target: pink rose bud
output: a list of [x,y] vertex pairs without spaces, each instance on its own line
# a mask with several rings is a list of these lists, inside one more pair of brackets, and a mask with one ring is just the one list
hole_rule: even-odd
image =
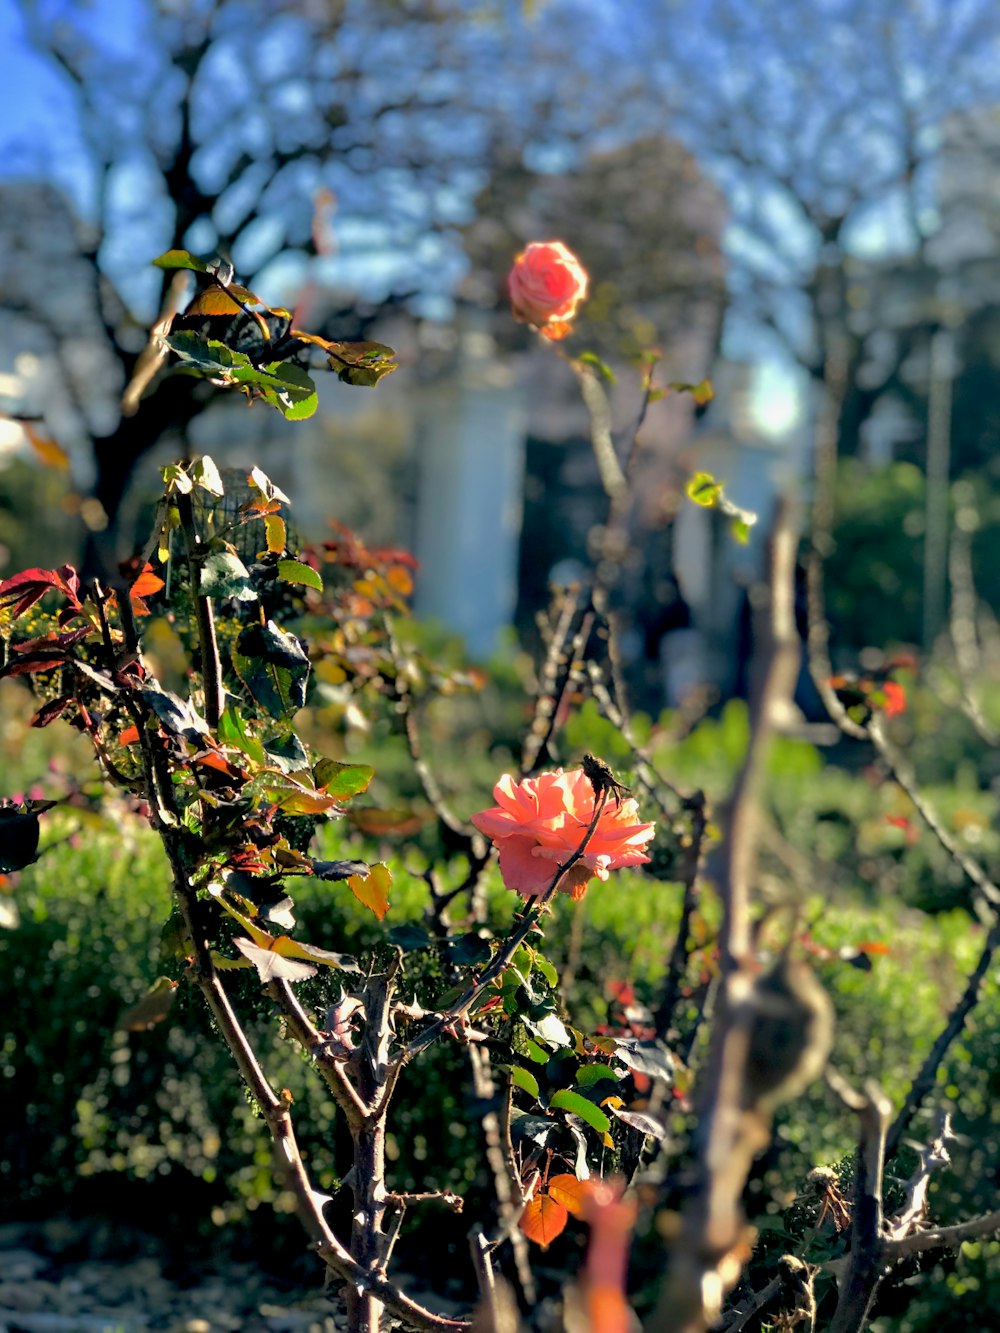
[[530,243],[516,258],[508,279],[513,314],[517,320],[536,326],[546,337],[554,339],[565,337],[570,331],[570,325],[579,304],[587,295],[588,275],[574,254],[560,241]]

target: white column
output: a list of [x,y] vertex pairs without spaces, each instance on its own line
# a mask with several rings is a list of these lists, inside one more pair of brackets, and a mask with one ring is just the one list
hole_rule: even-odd
[[416,554],[420,564],[416,586],[415,610],[419,617],[436,619],[463,636],[471,656],[482,659],[497,648],[501,629],[510,624],[516,604],[518,547],[521,527],[525,437],[525,400],[509,362],[498,358],[491,337],[484,327],[463,327],[457,363],[449,376],[425,388],[417,443],[419,472],[416,525]]

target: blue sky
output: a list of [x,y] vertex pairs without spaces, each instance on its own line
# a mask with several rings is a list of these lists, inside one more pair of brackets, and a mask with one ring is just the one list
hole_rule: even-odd
[[[785,266],[791,280],[813,268],[816,242],[787,195],[761,184],[760,175],[712,151],[697,118],[725,116],[726,99],[747,99],[762,121],[752,147],[780,166],[790,138],[782,119],[797,65],[777,48],[782,37],[768,28],[774,14],[810,14],[817,25],[801,32],[801,58],[829,71],[793,125],[795,139],[813,133],[856,62],[870,27],[905,13],[935,23],[942,13],[973,12],[984,0],[916,0],[858,8],[856,0],[790,0],[786,7],[767,0],[536,0],[532,7],[508,0],[508,18],[495,26],[467,19],[453,30],[448,67],[435,65],[434,49],[372,19],[375,9],[367,0],[347,0],[351,27],[331,55],[330,84],[352,65],[366,74],[351,90],[359,110],[385,95],[378,72],[413,70],[414,86],[437,89],[463,108],[454,118],[436,116],[422,132],[469,143],[499,108],[501,124],[523,123],[540,101],[550,101],[545,128],[529,136],[526,157],[535,167],[559,168],[568,162],[559,127],[589,125],[588,145],[607,145],[637,129],[666,125],[670,108],[681,132],[725,189],[735,213],[726,240],[733,258],[746,266],[756,254],[746,222],[750,203],[782,241],[764,260]],[[132,89],[127,100],[108,87],[103,129],[118,165],[111,184],[117,226],[101,257],[139,311],[154,298],[156,279],[135,261],[168,235],[169,204],[153,194],[161,179],[145,152],[139,119],[149,110],[168,128],[174,105],[143,0],[40,0],[42,19],[63,14],[113,56]],[[332,281],[361,277],[374,287],[431,274],[454,279],[461,271],[461,255],[452,242],[422,225],[422,209],[462,219],[463,194],[479,184],[474,172],[423,199],[406,174],[370,176],[362,163],[334,162],[331,179],[310,179],[307,163],[276,209],[265,207],[235,259],[246,274],[280,238],[295,196],[305,208],[316,184],[333,183],[340,196],[341,255],[327,262],[325,277]],[[32,49],[25,35],[24,7],[15,0],[0,0],[0,42],[6,114],[0,128],[0,171],[4,177],[43,175],[63,188],[84,220],[94,211],[95,182],[65,76]],[[253,143],[267,132],[254,104],[263,93],[280,99],[287,122],[294,130],[297,98],[296,63],[307,59],[302,28],[293,14],[279,18],[260,0],[233,1],[210,74],[219,106],[240,105],[239,133]],[[853,226],[854,248],[876,254],[907,250],[906,219],[896,198],[886,197],[859,211]],[[822,152],[856,156],[874,173],[885,134],[873,102],[861,104],[850,141],[821,143]],[[919,107],[923,80],[915,36],[900,42],[905,85]],[[968,71],[988,82],[991,68],[1000,93],[1000,49],[986,41],[969,60]],[[269,277],[293,285],[302,277],[302,261],[281,260]],[[222,167],[235,142],[227,128],[213,150]],[[393,231],[379,225],[378,214],[384,198],[394,201]],[[161,22],[162,12],[198,8],[199,0],[160,0]],[[642,80],[648,97],[627,102],[623,90]],[[378,124],[387,144],[396,131],[391,118]],[[239,189],[232,190],[225,206],[240,212]],[[861,15],[861,31],[840,21],[854,12]],[[253,77],[246,72],[248,49],[257,65]],[[208,172],[213,152],[204,149],[200,161]],[[399,134],[411,133],[412,121],[399,121]],[[736,27],[731,32],[719,18],[725,12]],[[466,0],[471,15],[483,0]],[[254,38],[267,27],[267,44]]]

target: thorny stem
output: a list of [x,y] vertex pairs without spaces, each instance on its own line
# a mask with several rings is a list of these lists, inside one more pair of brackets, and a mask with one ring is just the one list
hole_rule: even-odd
[[933,833],[944,850],[993,909],[1000,907],[1000,890],[977,862],[958,845],[945,827],[934,808],[920,790],[915,777],[888,739],[879,719],[873,717],[866,730],[879,754],[885,762],[891,777],[908,796],[929,830]]
[[839,1285],[838,1303],[828,1333],[858,1333],[863,1327],[882,1273],[883,1217],[882,1191],[886,1138],[889,1122],[890,1104],[878,1087],[871,1083],[864,1097],[857,1100],[860,1128],[860,1140],[856,1158],[857,1172],[852,1213],[851,1248],[846,1271]]
[[737,1280],[749,1241],[740,1201],[753,1156],[767,1141],[770,1117],[742,1100],[748,1072],[752,977],[750,894],[754,878],[757,825],[756,794],[765,748],[774,731],[782,705],[791,697],[799,658],[794,618],[794,579],[796,534],[788,501],[780,506],[772,539],[770,613],[760,638],[760,654],[751,699],[749,748],[729,805],[726,836],[718,880],[724,915],[719,934],[723,992],[717,1014],[701,1099],[694,1182],[680,1216],[670,1255],[670,1268],[650,1327],[651,1333],[703,1333],[719,1312],[724,1294]]
[[285,979],[271,981],[266,987],[267,993],[277,1004],[293,1037],[316,1062],[323,1079],[346,1118],[349,1126],[359,1123],[367,1112],[367,1108],[347,1076],[342,1062],[329,1055],[324,1054],[322,1037],[301,1006],[290,985]]
[[655,1017],[655,1025],[658,1036],[665,1038],[670,1028],[680,995],[681,985],[687,968],[690,922],[700,898],[698,882],[708,820],[706,799],[702,791],[696,791],[686,803],[691,817],[688,841],[684,849],[678,878],[683,886],[683,893],[680,918],[669,960],[661,998]]
[[593,607],[585,606],[582,610],[576,631],[571,633],[577,612],[578,590],[572,589],[562,592],[555,623],[549,629],[547,651],[539,679],[533,718],[523,746],[520,773],[523,778],[532,774],[549,751],[563,700],[579,673],[579,664],[593,628],[594,620]]
[[534,1305],[536,1298],[536,1290],[529,1260],[527,1239],[517,1227],[521,1206],[520,1183],[509,1148],[509,1116],[511,1089],[509,1082],[503,1092],[500,1112],[496,1107],[497,1090],[488,1049],[470,1042],[468,1052],[475,1096],[481,1102],[490,1105],[481,1118],[488,1163],[492,1173],[500,1225],[503,1233],[511,1242],[517,1277],[527,1304]]
[[967,717],[981,738],[989,745],[996,746],[1000,741],[1000,733],[984,716],[975,695],[974,680],[980,665],[980,651],[977,632],[977,599],[972,570],[969,532],[961,527],[956,529],[950,544],[948,567],[951,592],[949,626],[960,687],[961,705]]
[[200,646],[206,722],[213,732],[217,732],[225,696],[211,599],[200,594],[201,572],[205,549],[196,525],[190,494],[177,492],[176,503],[184,535],[191,595],[195,604]]
[[554,896],[567,873],[582,858],[595,832],[609,794],[606,789],[596,794],[592,818],[576,849],[557,869],[552,881],[545,891],[516,918],[510,933],[484,970],[462,996],[419,1035],[411,1041],[398,1058],[399,1066],[408,1063],[428,1046],[458,1019],[465,1015],[485,989],[503,972]]
[[[142,760],[143,784],[151,819],[162,836],[175,822],[177,812],[173,797],[173,791],[162,755],[156,747],[145,725],[146,713],[131,689],[126,689],[124,696],[125,708],[137,729]],[[107,616],[107,595],[97,579],[92,583],[92,593],[98,616],[109,671],[113,677],[117,669],[117,657]],[[124,643],[127,653],[139,656],[139,640],[127,588],[120,593],[117,600],[123,627]],[[102,758],[109,773],[116,774],[117,770],[102,754]],[[104,750],[95,735],[94,742],[99,754]]]
[[847,362],[843,346],[838,343],[831,349],[827,362],[826,393],[823,409],[817,429],[814,454],[814,496],[811,517],[810,545],[807,560],[807,651],[811,678],[831,718],[846,735],[863,740],[867,738],[867,730],[850,718],[830,683],[833,673],[829,653],[829,625],[826,615],[824,581],[824,564],[833,547],[834,495],[836,476],[839,421],[846,392]]
[[[319,1254],[333,1272],[348,1284],[349,1293],[374,1320],[355,1319],[351,1325],[355,1333],[378,1333],[378,1312],[382,1306],[413,1327],[431,1330],[468,1330],[469,1322],[437,1316],[403,1294],[388,1280],[376,1257],[367,1255],[362,1263],[339,1242],[323,1217],[323,1198],[313,1189],[296,1143],[290,1112],[285,1100],[274,1091],[229,1000],[213,962],[209,945],[200,925],[197,896],[177,833],[167,828],[162,836],[173,873],[175,890],[195,953],[192,974],[249,1090],[262,1111],[272,1137],[284,1181],[296,1197],[298,1213]],[[357,1107],[345,1097],[344,1104],[357,1144],[367,1134],[364,1146],[373,1147],[377,1157],[379,1132],[384,1136],[386,1100],[367,1108],[368,1116],[359,1127]],[[355,1169],[363,1188],[370,1189],[375,1180],[382,1184],[375,1159],[369,1162],[356,1148]],[[292,1004],[287,1015],[297,1025],[300,1018]],[[385,1067],[369,1054],[370,1069]],[[380,1015],[382,1031],[386,1029],[386,1015]],[[362,1176],[368,1167],[372,1175]]]
[[914,1116],[934,1087],[938,1070],[950,1045],[961,1031],[968,1016],[979,1000],[981,987],[1000,942],[1000,921],[996,921],[989,931],[978,961],[965,987],[909,1089],[902,1107],[888,1132],[886,1146],[887,1159],[893,1157]]

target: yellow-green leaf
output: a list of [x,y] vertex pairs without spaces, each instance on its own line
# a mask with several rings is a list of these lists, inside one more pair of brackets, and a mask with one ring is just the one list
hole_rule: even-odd
[[305,586],[321,592],[323,588],[322,580],[319,574],[310,566],[301,562],[292,560],[279,560],[278,565],[278,577],[285,582]]
[[389,891],[392,881],[391,871],[385,863],[377,863],[370,866],[367,876],[355,875],[350,877],[347,882],[356,899],[370,909],[378,919],[382,920],[389,910]]
[[281,554],[285,549],[287,537],[285,521],[277,514],[269,514],[264,518],[267,549],[272,554]]

